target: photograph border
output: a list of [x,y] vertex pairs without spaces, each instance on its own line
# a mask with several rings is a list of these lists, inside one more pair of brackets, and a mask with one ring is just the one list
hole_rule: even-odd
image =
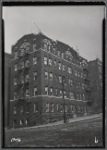
[[[1,123],[1,142],[2,148],[7,148],[5,149],[11,148],[9,147],[4,147],[5,143],[5,137],[4,120],[3,122],[4,118],[4,97],[5,99],[4,88],[5,88],[4,85],[4,65],[5,61],[4,56],[5,47],[4,45],[5,41],[4,32],[4,24],[2,19],[3,11],[4,10],[2,10],[4,6],[38,6],[61,6],[74,5],[78,6],[84,5],[82,6],[93,5],[97,5],[101,6],[101,5],[106,7],[105,1],[91,1],[93,2],[85,1],[80,2],[72,1],[54,1],[50,2],[50,1],[32,1],[33,2],[29,1],[2,1],[1,6],[1,39],[1,64],[0,62],[1,72],[0,79],[2,84],[1,89],[1,106],[0,104],[1,110],[1,115],[0,119]],[[105,42],[106,40],[106,20],[105,17],[102,23],[102,38],[103,36],[102,43],[102,51],[103,71],[103,87],[102,91],[103,95],[103,129],[102,134],[103,132],[103,143],[104,147],[70,147],[65,147],[63,148],[70,149],[68,148],[73,149],[77,148],[81,149],[96,148],[98,149],[101,148],[105,148],[106,145],[105,140],[106,135],[105,134],[106,129],[105,128],[105,114],[106,108],[105,110],[106,102],[106,95],[105,91],[106,85],[106,70],[105,70],[107,62],[106,57],[107,55]],[[20,147],[20,149],[28,148],[31,149],[36,149],[39,147],[33,147],[31,148],[27,147]],[[48,149],[52,147],[50,147],[40,147],[43,149]],[[11,147],[12,150],[18,147]],[[59,146],[59,148],[55,147],[55,149],[62,149]],[[54,149],[53,147],[52,149]]]

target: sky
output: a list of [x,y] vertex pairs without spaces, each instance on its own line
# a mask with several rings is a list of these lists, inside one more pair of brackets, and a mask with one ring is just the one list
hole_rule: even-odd
[[3,18],[5,22],[5,52],[10,53],[11,53],[11,46],[15,44],[23,35],[32,33],[36,33],[37,34],[41,29],[41,32],[50,38],[54,40],[57,40],[65,43],[72,47],[79,52],[80,55],[88,60],[88,61],[93,60],[97,58],[102,59],[102,20],[104,17],[104,6],[24,6],[26,7],[20,6],[16,7],[12,6],[8,7],[4,6],[6,7],[3,7]]

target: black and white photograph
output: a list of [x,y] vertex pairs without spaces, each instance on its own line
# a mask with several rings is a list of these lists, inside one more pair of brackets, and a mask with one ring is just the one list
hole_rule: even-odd
[[16,1],[15,5],[8,5],[4,3],[2,6],[3,52],[4,62],[4,85],[3,114],[3,147],[6,148],[79,148],[105,148],[105,108],[104,75],[104,55],[105,51],[104,47],[105,23],[105,15],[106,9],[104,3],[98,4],[94,2],[91,6],[87,3],[84,5],[76,3],[73,6],[72,3],[63,5],[55,3],[49,5],[38,3],[23,5],[18,5]]

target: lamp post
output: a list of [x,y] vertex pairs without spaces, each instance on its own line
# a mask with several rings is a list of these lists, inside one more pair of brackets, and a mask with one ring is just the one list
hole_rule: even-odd
[[63,115],[64,123],[66,123],[65,108],[65,104],[64,95],[64,86],[65,78],[66,77],[62,76],[62,88],[63,100],[63,108],[64,112]]

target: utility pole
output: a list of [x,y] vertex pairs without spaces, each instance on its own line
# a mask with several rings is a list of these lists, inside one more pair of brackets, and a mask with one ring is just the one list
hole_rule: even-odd
[[65,105],[64,92],[64,88],[65,78],[66,77],[62,76],[62,88],[63,100],[63,108],[64,112],[63,115],[64,123],[66,123],[66,117],[65,114],[66,116],[65,111]]

